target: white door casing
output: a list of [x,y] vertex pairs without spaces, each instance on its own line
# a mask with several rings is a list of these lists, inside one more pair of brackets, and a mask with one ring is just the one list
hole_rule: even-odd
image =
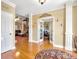
[[50,21],[49,26],[49,31],[50,37],[49,37],[51,44],[53,40],[53,21]]
[[[50,22],[49,26],[49,30],[53,32],[49,32],[51,33],[49,34],[53,36],[50,36],[50,42],[53,43],[53,38],[55,41],[53,34],[54,36],[54,29],[53,28],[55,23],[52,22],[56,19],[53,17],[45,17],[43,18],[38,19],[37,23],[38,22],[38,32],[37,30],[38,36],[38,41],[40,41],[40,25],[39,23],[42,22],[43,22],[43,27],[42,28],[43,30],[44,31],[44,22]],[[43,41],[44,37],[43,35],[43,38],[42,37],[41,41]],[[52,25],[52,29],[51,27]],[[43,32],[43,34],[45,33]],[[52,39],[51,40],[51,38],[52,38]]]

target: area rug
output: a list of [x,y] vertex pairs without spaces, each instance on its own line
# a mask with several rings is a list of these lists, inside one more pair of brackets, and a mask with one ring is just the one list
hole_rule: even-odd
[[48,50],[43,50],[36,54],[35,59],[75,59],[77,58],[73,58],[72,55],[69,54],[69,53],[56,49],[46,49]]

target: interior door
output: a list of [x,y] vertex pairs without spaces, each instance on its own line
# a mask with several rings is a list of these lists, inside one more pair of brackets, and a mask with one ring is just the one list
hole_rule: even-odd
[[40,20],[38,22],[38,37],[39,41],[43,41],[44,37],[44,21]]
[[2,11],[1,16],[1,38],[2,36],[1,45],[1,52],[5,52],[11,49],[12,49],[12,44],[13,40],[12,42],[13,29],[13,15],[4,11]]
[[[6,22],[6,34],[5,32],[6,36],[6,49],[8,50],[12,48],[11,44],[12,46],[12,42],[13,38],[12,39],[13,31],[13,20],[12,22],[13,18],[13,15],[9,13],[6,13],[6,20],[5,18]],[[7,42],[8,42],[8,43],[7,44]]]
[[3,14],[5,12],[1,12],[1,52],[4,52],[6,47],[6,46],[5,42],[6,43],[5,38],[6,34],[5,36],[6,27],[5,29],[6,25],[5,27],[6,23],[5,18]]

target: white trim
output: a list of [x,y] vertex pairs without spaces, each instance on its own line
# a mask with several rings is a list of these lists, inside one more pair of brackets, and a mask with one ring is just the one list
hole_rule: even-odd
[[37,26],[38,24],[37,31],[38,35],[37,33],[38,37],[37,35],[38,38],[37,38],[39,42],[42,41],[43,41],[44,37],[43,35],[45,34],[43,33],[42,32],[43,36],[42,34],[42,39],[40,39],[40,22],[42,22],[42,27],[43,25],[42,30],[43,32],[44,30],[44,24],[43,26],[44,21],[42,20],[37,20],[37,24],[38,22]]
[[[69,39],[72,38],[73,33],[65,33],[66,39],[67,39],[66,42],[68,43],[65,43],[66,45],[69,44],[70,40],[69,42]],[[73,51],[73,48],[68,47],[71,46],[69,45],[66,47],[65,45],[65,49],[72,51]]]
[[54,45],[54,46],[59,48],[63,48],[63,46],[59,45]]
[[67,47],[65,47],[66,50],[72,51],[74,50]]
[[12,49],[16,49],[15,45],[13,48],[12,46]]
[[3,53],[7,51],[8,50],[5,50],[1,51],[1,53]]
[[66,41],[65,45],[65,49],[72,51],[73,50],[72,45],[72,33],[73,35],[72,30],[72,1],[70,0],[66,3],[66,27],[65,40],[66,38],[65,43]]
[[39,43],[39,41],[31,40],[32,41],[28,41],[34,43]]
[[73,35],[73,33],[71,33],[65,32],[65,35]]
[[37,20],[37,39],[39,41],[38,39],[40,39],[39,36],[40,36],[39,33],[39,27],[38,23],[39,25],[39,20]]
[[[68,32],[65,33],[66,39],[69,39],[65,41],[68,41],[67,44],[69,41],[71,35],[72,37],[73,33],[66,33]],[[73,51],[73,48],[70,48],[65,46],[65,49],[71,51]],[[66,43],[65,42],[65,44],[66,44]]]
[[53,23],[53,41],[54,43],[56,39],[55,36],[55,29],[56,31],[55,26],[55,20],[56,20],[58,19],[54,18]]
[[[53,40],[52,36],[51,36],[53,33],[53,25],[52,27],[53,23],[53,18],[51,22],[50,20],[49,27],[49,32],[50,30],[49,35],[50,35],[49,38],[50,42],[54,41]],[[51,39],[52,37],[52,41]]]
[[53,42],[53,46],[56,47],[60,48],[64,48],[64,46],[58,45]]
[[37,43],[44,42],[42,40],[38,41],[32,40],[29,42],[33,43]]
[[[56,19],[56,18],[52,16],[47,16],[49,17],[43,17],[37,20],[44,19],[50,19],[51,18]],[[47,21],[49,20],[45,20],[43,21]],[[50,21],[52,21],[51,19]]]
[[0,52],[2,53],[12,50],[16,49],[15,46],[14,47],[6,49],[3,51]]
[[33,32],[32,25],[32,12],[29,17],[29,42],[32,42],[33,38],[32,37],[32,30]]
[[[43,17],[39,19],[39,18],[37,22],[40,20],[42,20],[42,21],[47,21],[48,22],[48,21],[55,21],[56,18],[52,16],[48,16],[48,17]],[[38,35],[37,35],[37,38],[40,43],[39,35],[38,31],[37,31]],[[53,35],[56,35],[54,34],[54,29],[53,29]],[[53,39],[55,38],[55,36],[53,36]],[[55,23],[53,23],[53,27]],[[51,17],[53,20],[51,20]],[[50,19],[50,20],[47,20],[47,19]],[[54,40],[51,40],[54,41]],[[37,27],[38,28],[38,27]],[[38,30],[38,29],[37,30]],[[42,41],[43,41],[43,40]],[[51,42],[52,43],[52,42]]]
[[17,6],[15,4],[9,1],[5,0],[0,0],[3,2],[15,8]]

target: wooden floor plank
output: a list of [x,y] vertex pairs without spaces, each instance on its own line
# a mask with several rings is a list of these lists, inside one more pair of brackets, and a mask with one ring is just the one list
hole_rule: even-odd
[[[34,59],[36,54],[40,51],[44,49],[55,48],[57,47],[52,46],[54,45],[52,44],[47,40],[44,41],[40,43],[29,43],[28,41],[28,37],[22,37],[16,36],[16,49],[11,51],[5,52],[7,53],[2,53],[1,55],[1,59]],[[76,57],[76,53],[72,52],[69,52],[75,57]],[[61,48],[57,48],[58,49],[60,49],[66,51],[66,50]]]

